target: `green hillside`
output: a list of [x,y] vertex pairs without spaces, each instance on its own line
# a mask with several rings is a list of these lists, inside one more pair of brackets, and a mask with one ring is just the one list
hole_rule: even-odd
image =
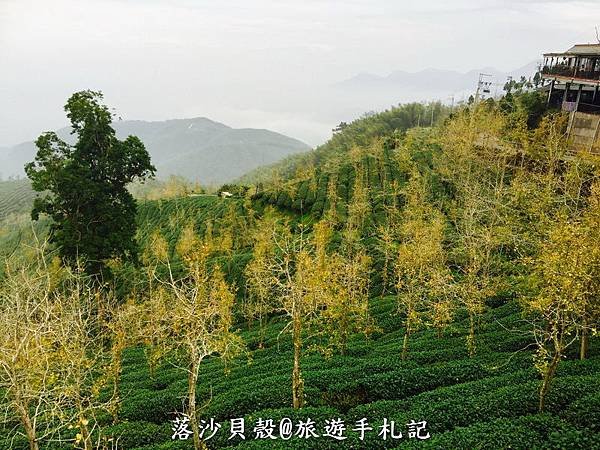
[[[192,118],[157,122],[135,121],[118,121],[113,124],[120,139],[133,134],[142,139],[158,171],[158,176],[164,178],[174,174],[205,184],[220,184],[237,178],[249,171],[262,165],[273,163],[288,155],[309,150],[309,146],[298,140],[265,129],[235,129],[205,118]],[[24,176],[23,166],[34,158],[36,149],[33,142],[18,145],[0,152],[1,175],[5,178],[12,175]],[[63,128],[56,133],[67,142],[72,142],[69,128]]]
[[[257,184],[246,198],[202,195],[139,202],[137,222],[142,264],[138,267],[118,261],[112,263],[115,299],[134,308],[124,327],[132,336],[120,358],[118,409],[96,411],[93,434],[102,431],[106,448],[158,450],[194,448],[192,440],[174,439],[173,420],[186,409],[190,375],[181,367],[183,347],[170,352],[168,342],[186,334],[186,316],[159,342],[153,327],[137,336],[139,316],[156,318],[155,329],[161,329],[179,298],[166,296],[172,280],[208,266],[212,275],[222,272],[233,293],[231,325],[246,349],[229,360],[225,351],[213,351],[201,360],[195,395],[200,420],[221,425],[216,434],[203,442],[210,449],[396,449],[600,449],[600,342],[598,338],[600,265],[600,176],[598,160],[591,155],[568,155],[564,138],[564,117],[547,112],[536,119],[520,97],[458,110],[451,115],[439,105],[409,105],[362,118],[340,129],[325,146],[244,179]],[[290,324],[297,325],[285,303],[278,303],[258,316],[247,309],[256,299],[249,268],[267,254],[263,275],[277,287],[268,291],[267,302],[279,302],[277,295],[308,299],[303,331],[296,335]],[[9,416],[0,433],[0,448],[28,449],[17,416]],[[340,267],[359,271],[363,261],[368,261],[367,282],[352,292],[359,306],[350,302],[345,288],[360,281],[334,270]],[[294,357],[302,345],[300,359],[304,406],[292,409]],[[345,423],[343,441],[325,435],[325,425],[335,418]],[[98,393],[87,398],[111,399],[114,385],[98,374]],[[245,418],[244,438],[229,438],[232,419]],[[273,419],[274,438],[257,438],[255,427]],[[367,316],[366,327],[357,325],[342,344],[336,339],[343,328]],[[293,420],[295,436],[282,440],[279,425],[284,418]],[[435,108],[440,122],[417,127],[428,108]],[[213,281],[185,284],[182,296],[194,295]],[[307,438],[298,430],[311,418],[315,434]],[[379,434],[392,422],[403,437]],[[427,428],[413,436],[408,424],[425,422]],[[44,449],[73,448],[67,444],[44,443]],[[62,438],[76,436],[73,426],[62,431]],[[298,272],[307,276],[287,291]],[[331,292],[328,302],[310,308]],[[358,425],[369,423],[362,437]],[[292,266],[293,272],[270,272]],[[551,379],[542,397],[543,381]]]
[[[370,299],[369,308],[379,330],[368,339],[358,335],[352,338],[346,355],[327,358],[318,353],[308,353],[303,359],[307,405],[301,410],[290,409],[291,338],[286,334],[280,334],[285,323],[276,316],[269,318],[263,348],[259,349],[258,329],[239,323],[241,335],[252,352],[250,357],[239,357],[229,364],[228,372],[219,359],[207,360],[201,369],[198,399],[204,406],[202,416],[213,418],[223,425],[220,432],[206,444],[211,448],[291,448],[306,449],[335,448],[490,448],[569,448],[594,449],[600,444],[597,411],[600,403],[600,343],[594,339],[586,361],[579,361],[574,348],[561,365],[544,414],[537,411],[539,380],[532,363],[534,343],[517,301],[490,298],[487,311],[480,319],[477,356],[470,358],[464,341],[468,331],[468,319],[462,311],[441,338],[432,330],[421,330],[414,335],[409,361],[399,359],[404,332],[393,296],[376,297]],[[193,449],[190,441],[172,441],[173,411],[181,411],[186,382],[180,371],[167,363],[150,373],[144,349],[135,348],[125,351],[121,390],[123,394],[119,424],[106,426],[105,432],[119,438],[119,449]],[[231,207],[244,208],[238,202],[211,197],[151,202],[142,205],[139,212],[141,242],[148,242],[150,232],[158,228],[163,230],[169,242],[176,242],[183,224],[192,219],[199,225],[222,218]],[[278,420],[287,416],[295,421],[310,419],[316,421],[318,434],[322,434],[325,420],[342,418],[350,431],[358,419],[367,417],[374,431],[367,433],[364,441],[359,440],[358,433],[347,431],[348,440],[341,442],[325,437],[305,439],[295,437],[288,441],[254,440],[252,429],[260,417]],[[426,420],[431,439],[408,439],[406,426],[411,420]],[[247,440],[228,440],[228,419],[245,417]],[[383,419],[394,420],[403,434],[403,439],[385,441],[378,435]],[[18,439],[5,448],[27,448],[26,442]]]
[[368,146],[375,138],[384,138],[399,137],[407,130],[416,127],[420,124],[426,122],[425,118],[431,118],[430,125],[442,123],[451,110],[440,103],[423,104],[419,103],[404,104],[376,114],[366,114],[362,117],[349,123],[342,123],[335,129],[332,137],[327,142],[311,151],[303,154],[291,155],[270,165],[264,165],[240,177],[239,182],[245,184],[255,184],[271,182],[275,178],[287,179],[293,178],[297,171],[308,166],[322,167],[325,161],[336,159],[344,159],[348,152],[354,147]]
[[22,180],[0,181],[0,221],[12,214],[29,213],[35,194],[28,179],[20,179]]

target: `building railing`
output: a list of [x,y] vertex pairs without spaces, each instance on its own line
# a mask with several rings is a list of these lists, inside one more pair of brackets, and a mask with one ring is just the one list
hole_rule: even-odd
[[600,105],[593,104],[580,102],[577,108],[577,111],[582,112],[598,115],[596,114],[600,114]]
[[542,75],[552,75],[591,80],[597,81],[600,80],[600,72],[596,71],[590,71],[576,70],[576,68],[565,65],[557,65],[553,66],[544,66],[542,69]]
[[574,111],[588,113],[597,115],[600,114],[600,105],[593,104],[589,103],[570,101],[563,101],[561,105],[562,111],[569,112],[576,112]]

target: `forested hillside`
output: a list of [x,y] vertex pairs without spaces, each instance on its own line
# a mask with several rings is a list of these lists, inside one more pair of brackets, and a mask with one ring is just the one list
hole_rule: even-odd
[[[248,449],[407,448],[465,449],[600,448],[600,344],[597,333],[600,316],[600,165],[593,155],[567,153],[564,115],[541,109],[538,95],[525,93],[449,111],[438,105],[406,105],[341,126],[328,143],[309,153],[243,179],[256,183],[245,197],[192,196],[144,201],[138,207],[139,265],[119,260],[107,261],[112,277],[98,290],[84,288],[86,281],[48,255],[19,272],[23,260],[9,261],[0,290],[1,304],[29,310],[24,298],[43,299],[53,295],[61,309],[50,308],[52,320],[13,313],[16,308],[0,307],[2,323],[42,321],[50,340],[25,333],[19,336],[30,345],[14,347],[13,330],[0,335],[0,362],[17,376],[0,378],[8,413],[0,435],[0,448],[31,448],[33,418],[41,448],[115,448],[133,449],[244,448]],[[77,306],[86,300],[94,305],[86,314]],[[26,396],[32,409],[25,408],[17,392]],[[79,327],[63,326],[77,316]]]
[[323,161],[338,158],[344,159],[348,152],[355,146],[368,146],[376,137],[389,137],[402,135],[406,130],[423,125],[440,124],[448,115],[451,109],[438,102],[429,104],[411,103],[390,109],[377,114],[366,114],[362,117],[350,123],[343,122],[337,126],[331,139],[324,144],[309,152],[298,155],[293,155],[271,165],[263,166],[244,175],[239,181],[243,183],[257,184],[270,182],[274,179],[289,179],[294,177],[296,171],[306,167],[322,166]]
[[[220,123],[204,118],[194,118],[156,122],[136,121],[118,121],[113,125],[119,137],[124,138],[130,135],[139,136],[144,142],[158,170],[158,177],[165,178],[171,175],[181,176],[205,184],[217,184],[232,180],[261,165],[272,163],[288,155],[309,150],[308,144],[272,131],[261,129],[235,129]],[[23,166],[35,156],[35,146],[33,142],[28,142],[0,151],[0,175],[5,178],[12,176],[24,176]],[[68,127],[58,131],[58,135],[67,142],[71,142],[73,138]]]

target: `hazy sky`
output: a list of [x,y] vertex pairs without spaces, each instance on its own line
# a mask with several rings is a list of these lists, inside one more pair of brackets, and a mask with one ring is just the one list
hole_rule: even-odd
[[321,88],[363,72],[385,75],[395,70],[417,71],[428,67],[464,71],[490,66],[509,71],[537,59],[543,51],[562,51],[574,43],[595,41],[594,25],[600,25],[600,1],[406,0],[233,0],[0,0],[0,147],[35,138],[40,132],[67,125],[62,107],[71,92],[88,88],[104,91],[107,101],[125,119],[161,119],[205,116],[230,125],[273,129],[317,145],[339,118],[319,114],[327,107],[318,93]]

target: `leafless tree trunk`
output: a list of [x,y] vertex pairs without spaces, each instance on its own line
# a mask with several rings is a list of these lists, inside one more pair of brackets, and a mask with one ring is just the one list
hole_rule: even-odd
[[402,360],[406,360],[407,359],[408,349],[409,338],[409,334],[408,327],[405,332],[403,340],[403,344],[401,358]]
[[562,355],[558,352],[556,352],[553,357],[543,377],[542,384],[540,389],[539,398],[539,411],[541,412],[544,410],[546,397],[550,389],[554,376]]
[[35,429],[28,410],[29,410],[28,405],[23,403],[18,393],[15,394],[17,404],[21,421],[23,427],[29,443],[30,450],[39,450],[39,446],[38,443]]
[[192,359],[188,376],[188,415],[193,433],[194,450],[200,450],[204,448],[200,438],[199,422],[198,421],[196,403],[196,390],[198,378],[198,364],[195,358]]
[[475,328],[475,320],[474,316],[471,312],[469,315],[469,334],[467,338],[467,345],[470,357],[474,356],[476,351]]
[[587,324],[585,322],[585,318],[583,324],[580,345],[580,359],[583,360],[587,358],[587,354],[589,346],[589,336],[587,328]]
[[302,347],[301,326],[301,317],[297,312],[293,318],[293,336],[294,360],[292,378],[293,408],[297,409],[303,407],[304,403],[303,382],[301,375],[300,359]]

